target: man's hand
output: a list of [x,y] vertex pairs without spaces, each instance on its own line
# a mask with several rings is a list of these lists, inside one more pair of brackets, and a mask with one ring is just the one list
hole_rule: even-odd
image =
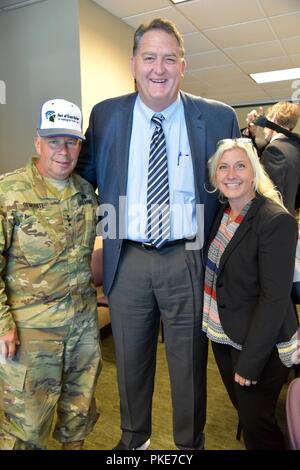
[[259,107],[259,111],[255,110],[255,109],[248,113],[246,120],[248,129],[248,136],[249,134],[252,135],[253,137],[255,136],[257,131],[257,127],[254,123],[254,122],[259,116],[263,116],[264,115],[264,111],[263,107]]
[[235,372],[234,381],[238,383],[242,386],[247,385],[245,386],[256,385],[257,383],[257,381],[253,381],[249,379],[247,379],[243,377],[236,373]]
[[16,328],[13,328],[15,329],[9,331],[9,332],[2,336],[0,336],[0,354],[2,357],[11,359],[15,356],[17,347],[20,343],[18,337]]

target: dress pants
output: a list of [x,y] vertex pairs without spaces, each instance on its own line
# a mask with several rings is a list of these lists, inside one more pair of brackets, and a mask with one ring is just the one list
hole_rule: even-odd
[[170,377],[173,412],[173,425],[174,441],[178,448],[191,449],[202,448],[204,439],[203,432],[206,416],[206,384],[207,340],[201,329],[202,295],[203,272],[199,251],[186,251],[184,243],[151,250],[124,242],[117,274],[113,287],[109,295],[110,314],[116,354],[121,416],[122,442],[129,448],[136,448],[151,436],[151,416],[155,374],[157,341],[161,316],[164,324],[165,344]]
[[[272,352],[270,357],[256,385],[246,386],[241,386],[234,381],[235,366],[241,352],[229,346],[212,342],[212,348],[222,379],[231,400],[237,410],[240,422],[243,432],[244,442],[247,450],[285,450],[285,443],[283,435],[276,421],[275,414],[276,405],[281,389],[287,378],[289,369],[283,365],[279,358],[276,347]],[[222,413],[220,409],[220,420]]]

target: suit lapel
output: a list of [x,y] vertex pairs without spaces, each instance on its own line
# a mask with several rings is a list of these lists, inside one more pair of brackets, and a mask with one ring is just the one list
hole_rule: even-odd
[[220,261],[219,271],[221,271],[224,265],[232,253],[236,248],[251,228],[254,218],[257,212],[263,203],[265,199],[261,196],[257,195],[247,213],[244,219],[236,231],[234,235],[226,247]]
[[127,184],[128,170],[129,152],[132,128],[133,116],[133,111],[137,93],[132,94],[127,96],[124,101],[120,103],[120,110],[117,117],[116,132],[115,138],[116,146],[116,158],[118,163],[118,167],[119,185],[120,190],[119,195],[126,195],[126,186]]
[[206,142],[206,124],[201,115],[201,111],[197,104],[185,94],[181,92],[181,97],[183,101],[186,123],[189,142],[191,150],[191,153],[195,178],[195,189],[197,202],[204,202],[204,186],[206,167],[206,154],[205,150]]
[[234,235],[226,247],[220,261],[219,270],[220,271],[222,270],[224,265],[232,253],[236,248],[244,237],[247,234],[251,227],[251,221],[247,220],[246,221],[246,216],[245,218],[238,228]]

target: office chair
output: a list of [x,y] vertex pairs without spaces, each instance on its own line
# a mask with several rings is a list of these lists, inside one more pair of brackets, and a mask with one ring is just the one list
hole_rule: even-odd
[[287,420],[288,436],[291,450],[300,450],[300,378],[296,378],[289,384],[287,393],[286,406],[286,414]]

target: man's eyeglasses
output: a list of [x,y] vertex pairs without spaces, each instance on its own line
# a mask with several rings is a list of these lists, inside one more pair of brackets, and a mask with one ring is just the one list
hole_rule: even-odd
[[58,150],[62,148],[63,147],[67,147],[68,151],[69,150],[75,149],[79,141],[79,139],[74,138],[70,138],[66,139],[57,137],[52,137],[54,138],[48,138],[46,139],[48,144],[50,148],[54,150]]
[[238,143],[251,144],[253,145],[253,142],[251,138],[239,137],[241,138],[235,138],[229,139],[231,138],[222,139],[217,142],[217,147],[226,143],[230,143],[234,142]]

